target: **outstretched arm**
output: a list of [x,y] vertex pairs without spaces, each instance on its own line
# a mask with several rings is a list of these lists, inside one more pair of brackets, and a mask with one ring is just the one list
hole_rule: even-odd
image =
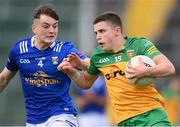
[[91,75],[86,72],[88,71],[79,71],[72,66],[71,63],[68,62],[67,59],[63,59],[65,60],[56,68],[59,70],[63,72],[69,76],[77,86],[81,88],[86,89],[90,88],[93,83],[97,78],[100,75]]
[[73,75],[69,76],[78,87],[85,89],[89,89],[95,81],[99,76],[100,75],[91,75],[87,73],[89,72],[85,71],[81,71],[75,70],[75,73]]
[[13,72],[9,70],[5,67],[4,69],[0,74],[0,92],[2,92],[12,78],[13,78],[16,73],[17,72]]

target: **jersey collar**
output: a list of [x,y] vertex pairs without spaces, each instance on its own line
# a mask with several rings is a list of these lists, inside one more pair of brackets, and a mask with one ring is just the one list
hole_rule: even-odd
[[[36,46],[34,44],[35,36],[32,36],[31,39],[31,47],[32,47]],[[50,48],[53,48],[55,45],[55,40],[50,46]]]

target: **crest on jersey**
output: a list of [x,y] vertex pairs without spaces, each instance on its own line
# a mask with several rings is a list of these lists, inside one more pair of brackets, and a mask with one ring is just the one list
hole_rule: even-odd
[[58,63],[58,56],[53,56],[52,59],[52,63],[53,65],[57,65]]
[[134,56],[134,50],[133,49],[131,50],[127,50],[127,54],[129,58],[135,57]]

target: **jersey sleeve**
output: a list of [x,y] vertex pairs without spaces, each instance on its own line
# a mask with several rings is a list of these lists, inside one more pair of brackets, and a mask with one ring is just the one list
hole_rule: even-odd
[[156,48],[156,47],[153,43],[148,40],[144,38],[142,39],[140,39],[140,44],[141,42],[140,47],[140,51],[139,49],[140,53],[141,54],[151,57],[149,58],[152,58],[162,53]]
[[101,73],[97,68],[95,65],[95,60],[93,55],[90,60],[90,64],[87,70],[88,73],[92,75],[98,74]]
[[12,47],[10,51],[6,65],[7,69],[9,69],[11,71],[18,71],[18,67],[15,60],[16,56],[15,51],[15,47]]

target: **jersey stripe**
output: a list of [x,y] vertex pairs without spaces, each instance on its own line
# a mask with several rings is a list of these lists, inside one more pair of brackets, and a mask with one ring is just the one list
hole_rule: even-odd
[[61,44],[59,48],[59,53],[61,51],[61,47],[62,47],[64,43],[59,43]]
[[27,41],[23,41],[21,42],[20,43],[20,52],[21,54],[27,52],[28,52]]
[[58,44],[54,47],[53,51],[57,51],[57,49],[59,46],[59,44]]
[[53,51],[58,52],[62,51],[61,50],[61,46],[62,47],[64,43],[60,42],[62,43],[58,43],[54,48]]
[[27,41],[25,41],[25,48],[26,52],[28,52]]

